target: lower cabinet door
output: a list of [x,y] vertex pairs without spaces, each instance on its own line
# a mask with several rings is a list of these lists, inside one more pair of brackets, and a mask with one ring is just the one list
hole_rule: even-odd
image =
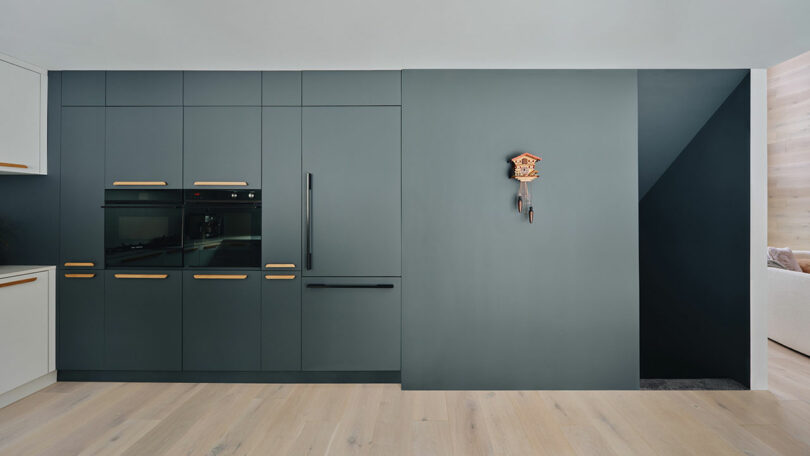
[[177,270],[161,271],[105,271],[105,282],[105,370],[143,370],[176,371],[181,369],[182,295],[182,272]]
[[190,371],[254,371],[260,369],[260,326],[261,322],[260,291],[260,271],[200,271],[185,271],[183,283],[183,369]]
[[304,279],[302,306],[302,364],[305,371],[400,371],[401,291],[401,278],[340,278],[320,277]]
[[275,371],[296,371],[301,369],[301,286],[300,271],[275,271],[263,274],[262,285],[262,313],[261,317],[262,325],[262,370]]
[[39,377],[46,374],[49,370],[49,272],[41,272],[31,274],[19,275],[0,279],[0,366],[0,394],[4,393]]
[[64,270],[59,272],[57,308],[58,321],[57,334],[58,343],[56,364],[58,370],[103,370],[104,352],[104,279],[100,271],[90,270]]

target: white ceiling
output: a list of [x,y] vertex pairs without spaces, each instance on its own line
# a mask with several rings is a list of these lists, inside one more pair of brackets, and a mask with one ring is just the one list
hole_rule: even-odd
[[197,0],[0,0],[0,52],[51,69],[384,69],[415,68],[728,68],[767,67],[810,49],[810,0]]

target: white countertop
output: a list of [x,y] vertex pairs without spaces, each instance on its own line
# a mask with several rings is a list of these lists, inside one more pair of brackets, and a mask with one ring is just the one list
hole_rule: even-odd
[[55,266],[41,266],[27,265],[29,266],[21,265],[0,265],[0,279],[16,276],[18,275],[34,273],[47,271],[51,271],[55,272]]

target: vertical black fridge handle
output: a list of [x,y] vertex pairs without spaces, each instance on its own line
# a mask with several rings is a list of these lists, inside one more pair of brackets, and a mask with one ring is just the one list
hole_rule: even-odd
[[306,266],[307,270],[312,270],[312,174],[307,172],[306,177]]

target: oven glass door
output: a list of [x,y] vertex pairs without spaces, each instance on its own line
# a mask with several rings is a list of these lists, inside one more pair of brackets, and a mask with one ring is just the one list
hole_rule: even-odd
[[235,267],[260,267],[261,258],[261,209],[259,205],[245,203],[221,204],[202,203],[192,204],[187,203],[185,207],[184,242],[184,264],[188,267]]
[[105,262],[107,267],[183,267],[182,247],[182,210],[181,206],[160,205],[113,204],[105,206]]

